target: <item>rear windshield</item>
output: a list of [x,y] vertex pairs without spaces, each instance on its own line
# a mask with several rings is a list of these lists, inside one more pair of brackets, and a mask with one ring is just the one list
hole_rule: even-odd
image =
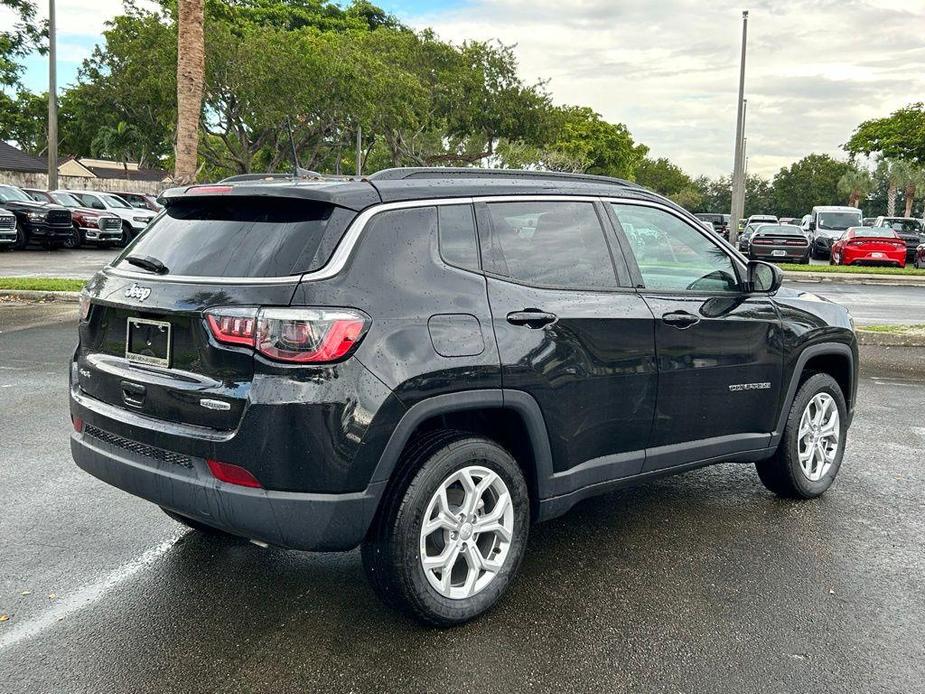
[[761,225],[758,229],[758,234],[763,235],[783,235],[804,236],[804,235],[800,227],[787,224],[781,225]]
[[166,265],[169,275],[212,277],[275,277],[299,274],[317,269],[325,263],[333,248],[332,242],[322,243],[327,228],[334,225],[341,234],[353,216],[352,212],[328,204],[281,198],[222,198],[178,201],[165,210],[113,264],[121,269],[144,272],[124,259],[130,255],[152,257]]
[[887,238],[894,239],[898,238],[896,234],[892,229],[884,227],[861,227],[854,230],[856,236],[870,238]]

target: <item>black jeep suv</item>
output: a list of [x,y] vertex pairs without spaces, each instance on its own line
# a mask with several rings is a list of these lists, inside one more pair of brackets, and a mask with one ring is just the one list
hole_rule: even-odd
[[530,523],[557,517],[586,496],[717,462],[755,463],[762,482],[777,495],[814,498],[829,488],[839,468],[855,403],[858,346],[847,310],[809,294],[783,289],[778,268],[744,258],[687,212],[662,197],[624,181],[579,175],[451,169],[394,169],[360,179],[251,180],[170,190],[161,216],[89,284],[80,308],[79,343],[69,372],[73,456],[81,469],[160,506],[174,519],[203,532],[223,531],[259,542],[305,550],[347,550],[361,545],[365,569],[380,596],[429,622],[444,625],[466,621],[491,607],[508,587],[524,554]]

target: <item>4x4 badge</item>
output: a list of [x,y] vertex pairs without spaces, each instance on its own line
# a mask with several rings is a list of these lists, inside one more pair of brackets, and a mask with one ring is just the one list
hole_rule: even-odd
[[147,287],[143,287],[134,282],[125,292],[125,296],[128,298],[134,298],[140,301],[146,300],[151,295],[151,289]]

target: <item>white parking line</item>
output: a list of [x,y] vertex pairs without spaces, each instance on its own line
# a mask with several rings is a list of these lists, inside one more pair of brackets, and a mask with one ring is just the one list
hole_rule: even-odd
[[59,600],[50,609],[33,619],[15,626],[0,637],[0,651],[38,635],[43,631],[102,598],[110,590],[132,577],[167,553],[180,537],[184,535],[186,531],[178,531],[167,540],[145,552],[101,579],[85,586]]

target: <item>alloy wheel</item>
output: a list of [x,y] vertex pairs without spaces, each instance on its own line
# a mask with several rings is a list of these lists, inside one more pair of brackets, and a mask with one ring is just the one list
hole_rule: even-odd
[[814,482],[818,481],[828,472],[835,460],[840,444],[840,421],[838,408],[833,397],[824,391],[815,395],[806,406],[800,421],[798,436],[798,456],[801,469],[806,478]]
[[465,599],[477,594],[492,582],[502,568],[509,553],[514,531],[514,511],[510,493],[503,479],[496,473],[486,467],[474,465],[456,471],[443,481],[428,503],[420,533],[420,557],[423,570],[430,585],[442,596],[451,599]]

